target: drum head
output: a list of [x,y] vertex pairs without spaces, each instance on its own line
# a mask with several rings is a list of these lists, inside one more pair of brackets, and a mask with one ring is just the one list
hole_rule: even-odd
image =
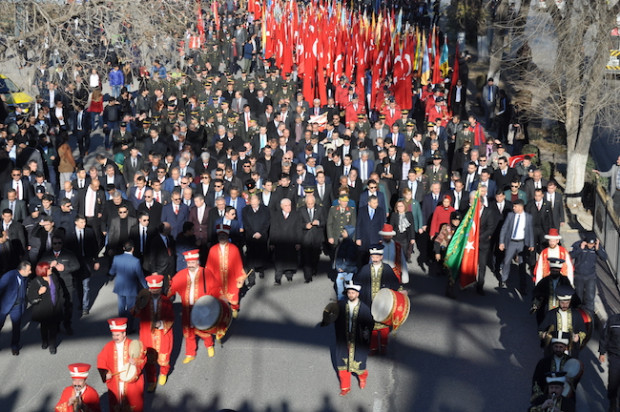
[[133,380],[136,377],[137,373],[137,369],[135,365],[129,364],[128,364],[126,370],[120,373],[119,378],[121,381],[126,382]]
[[129,357],[133,359],[138,359],[141,355],[143,348],[142,344],[140,340],[132,340],[129,344],[128,351]]
[[394,292],[390,289],[386,288],[379,290],[372,302],[371,309],[371,313],[375,321],[382,323],[388,320],[392,311],[392,309],[395,303],[393,294]]
[[135,305],[136,310],[141,310],[145,308],[149,302],[151,295],[149,289],[142,289],[138,294]]
[[194,327],[200,330],[205,330],[210,328],[216,324],[220,316],[222,308],[218,299],[210,295],[206,295],[198,299],[192,309],[191,316],[191,322]]
[[568,360],[567,360],[563,366],[562,369],[566,374],[567,378],[574,378],[578,376],[581,372],[582,368],[582,364],[581,363],[578,359],[573,358]]
[[332,323],[335,322],[338,317],[339,313],[339,307],[337,302],[329,302],[324,309],[323,314],[323,322],[322,320],[323,325],[327,325]]

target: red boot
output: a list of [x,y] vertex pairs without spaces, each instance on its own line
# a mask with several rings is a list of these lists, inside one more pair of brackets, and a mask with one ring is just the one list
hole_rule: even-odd
[[367,379],[368,375],[368,371],[367,370],[362,373],[363,374],[358,375],[359,383],[360,388],[363,389],[366,387]]
[[340,395],[343,396],[347,395],[350,392],[351,388],[351,373],[348,371],[338,371],[338,374],[340,382],[340,388],[341,390]]

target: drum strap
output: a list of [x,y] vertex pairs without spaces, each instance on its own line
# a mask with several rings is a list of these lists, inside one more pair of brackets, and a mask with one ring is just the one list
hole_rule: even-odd
[[201,268],[203,281],[203,290],[205,295],[207,294],[206,289],[206,279],[205,272],[204,268]]

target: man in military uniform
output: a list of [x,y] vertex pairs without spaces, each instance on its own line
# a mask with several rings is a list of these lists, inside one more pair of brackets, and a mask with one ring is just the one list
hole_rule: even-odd
[[[387,288],[397,291],[401,289],[398,279],[389,265],[383,262],[383,245],[376,245],[371,247],[369,251],[371,262],[363,266],[353,277],[353,281],[361,286],[364,292],[360,296],[361,301],[370,307],[372,306],[372,302],[380,289]],[[380,323],[375,323],[370,345],[371,354],[386,353],[388,341],[389,327]]]
[[355,132],[358,133],[363,131],[367,137],[371,129],[371,126],[367,118],[366,114],[361,113],[357,115],[357,121],[355,124]]
[[356,216],[356,208],[348,206],[349,198],[347,195],[341,195],[338,199],[338,205],[332,206],[331,207],[328,213],[326,228],[327,236],[327,242],[330,246],[330,256],[332,256],[341,239],[341,234],[345,226],[351,226],[355,227],[357,219]]
[[428,182],[431,186],[434,183],[440,183],[444,190],[449,178],[448,173],[446,167],[442,166],[441,163],[443,158],[440,152],[436,151],[433,155],[432,160],[432,164],[426,167],[426,173],[425,173],[428,177]]

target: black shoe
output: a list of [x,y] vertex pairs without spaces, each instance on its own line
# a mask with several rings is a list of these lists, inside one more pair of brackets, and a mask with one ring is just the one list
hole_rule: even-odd
[[263,279],[264,278],[264,274],[263,272],[259,272],[258,275],[260,279]]
[[306,284],[313,282],[312,281],[312,279],[307,279],[303,282]]
[[483,288],[484,287],[477,287],[476,290],[477,294],[482,295],[480,296],[485,296],[486,294]]
[[50,347],[49,350],[50,354],[54,355],[58,352],[57,351],[56,347]]
[[274,283],[274,286],[281,286],[281,281],[276,280]]
[[506,287],[506,283],[502,281],[499,281],[499,288],[501,289],[505,289]]
[[48,349],[48,345],[49,347],[48,343],[42,343],[41,347],[43,350]]
[[453,288],[448,288],[445,293],[446,297],[450,298],[451,299],[456,299],[456,296],[454,291]]
[[89,315],[89,310],[83,310],[82,312],[82,316],[86,316]]
[[66,335],[69,336],[73,336],[74,333],[72,328],[70,327],[66,327],[65,330]]
[[13,349],[12,351],[12,355],[14,356],[18,356],[20,352],[19,349]]
[[292,276],[290,277],[286,276],[288,277],[286,277],[288,282],[292,282],[293,281],[293,277]]

